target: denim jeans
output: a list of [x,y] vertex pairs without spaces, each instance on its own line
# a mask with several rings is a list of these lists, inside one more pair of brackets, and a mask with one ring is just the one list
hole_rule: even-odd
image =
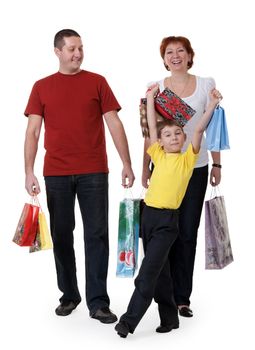
[[47,198],[47,202],[50,215],[50,226],[54,248],[54,255],[56,267],[58,286],[60,290],[63,294],[59,301],[70,300],[80,302],[81,298],[78,288],[76,273],[76,267],[75,254],[73,245],[74,241],[73,233],[75,226],[75,213],[74,209],[76,196],[78,201],[82,217],[84,232],[85,261],[86,281],[86,299],[87,305],[91,313],[102,307],[109,305],[106,283],[108,267],[109,248],[108,235],[108,174],[102,173],[88,174],[64,176],[46,176],[45,179]]
[[179,210],[179,234],[172,247],[169,259],[170,259],[171,272],[173,280],[175,300],[178,305],[190,305],[190,297],[192,289],[193,274],[197,241],[197,234],[199,226],[208,179],[208,165],[200,168],[195,168],[191,178],[185,195]]

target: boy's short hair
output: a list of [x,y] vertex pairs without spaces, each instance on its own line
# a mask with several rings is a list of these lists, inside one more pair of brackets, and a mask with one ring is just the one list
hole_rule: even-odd
[[56,33],[54,39],[54,48],[57,48],[61,50],[62,48],[65,44],[64,37],[72,37],[70,36],[80,37],[80,35],[75,31],[71,29],[63,29]]
[[176,126],[180,127],[183,132],[183,128],[176,120],[164,119],[164,120],[157,122],[157,136],[160,140],[162,131],[166,126],[173,127],[171,126]]

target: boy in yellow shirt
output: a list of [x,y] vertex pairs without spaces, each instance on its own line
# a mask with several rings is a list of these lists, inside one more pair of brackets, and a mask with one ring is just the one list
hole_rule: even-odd
[[119,336],[125,338],[130,332],[132,334],[154,298],[158,305],[160,320],[160,326],[156,328],[156,332],[163,333],[169,332],[173,329],[179,328],[178,311],[174,300],[168,255],[171,247],[178,234],[178,209],[182,201],[195,165],[200,148],[203,133],[209,123],[212,113],[222,97],[218,90],[213,89],[210,94],[210,102],[205,112],[197,124],[191,143],[185,153],[181,152],[186,136],[182,128],[177,122],[170,120],[164,120],[157,126],[154,104],[154,96],[158,93],[158,84],[151,86],[147,93],[147,114],[150,136],[150,146],[147,151],[153,162],[154,168],[145,198],[145,206],[143,210],[141,228],[145,255],[135,282],[135,289],[131,298],[126,312],[121,317],[115,329]]

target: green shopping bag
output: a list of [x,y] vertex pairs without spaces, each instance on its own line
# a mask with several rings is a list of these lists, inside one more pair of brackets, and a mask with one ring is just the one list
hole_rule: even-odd
[[116,273],[117,277],[133,277],[135,273],[137,267],[138,253],[139,233],[140,221],[140,205],[141,199],[134,199],[126,198],[120,202],[119,211],[119,220],[118,237],[117,260],[117,268]]

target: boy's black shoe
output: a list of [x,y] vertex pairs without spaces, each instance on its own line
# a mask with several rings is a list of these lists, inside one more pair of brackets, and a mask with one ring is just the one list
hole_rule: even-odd
[[123,338],[126,338],[129,332],[129,329],[127,325],[124,321],[120,321],[115,327],[115,329],[118,335]]
[[177,324],[165,325],[160,325],[160,326],[156,328],[156,332],[161,333],[165,333],[169,332],[173,329],[178,329],[179,327],[179,323],[175,323]]
[[72,312],[77,306],[80,302],[69,301],[67,300],[63,300],[59,306],[55,309],[55,313],[59,316],[66,316],[72,313]]
[[91,318],[97,319],[98,320],[103,323],[110,324],[108,323],[113,323],[117,321],[117,316],[110,311],[109,307],[104,307],[100,309],[99,309],[95,312],[91,314],[90,313]]
[[193,317],[193,313],[191,309],[187,306],[184,306],[180,308],[179,311],[179,315],[185,317]]

